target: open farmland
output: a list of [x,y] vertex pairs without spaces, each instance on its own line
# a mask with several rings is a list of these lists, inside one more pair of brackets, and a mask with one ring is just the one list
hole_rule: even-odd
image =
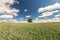
[[29,24],[25,23],[20,23],[22,24],[16,23],[0,23],[0,40],[60,40],[60,23],[27,23]]

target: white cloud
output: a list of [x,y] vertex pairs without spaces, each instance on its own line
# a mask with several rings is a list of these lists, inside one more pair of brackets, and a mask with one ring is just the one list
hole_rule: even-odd
[[30,18],[31,16],[32,15],[27,15],[26,18]]
[[15,3],[19,4],[21,2],[18,1]]
[[0,22],[9,22],[6,20],[0,20]]
[[7,22],[7,20],[2,20],[4,21],[0,21],[3,22]]
[[51,11],[56,9],[60,9],[60,3],[55,3],[55,4],[44,7],[38,9],[38,13],[47,11]]
[[11,15],[0,15],[0,18],[8,19],[12,19],[14,17]]
[[13,22],[19,23],[19,21],[15,19],[14,19],[10,21]]
[[21,21],[18,23],[29,23],[26,21]]
[[21,23],[29,23],[27,21],[23,20],[18,21],[17,19],[14,19],[9,22]]
[[[29,23],[27,21],[23,20],[11,19],[12,20],[7,20],[8,22],[19,23]],[[22,18],[21,17],[21,19],[22,19]]]
[[44,12],[43,14],[42,12],[42,17],[49,16],[53,14],[53,12]]
[[56,15],[54,16],[56,17],[60,17],[60,14]]
[[44,7],[38,9],[38,13],[42,12],[42,15],[37,17],[40,17],[38,18],[43,17],[47,17],[53,15],[55,13],[59,12],[58,8],[59,10],[60,8],[60,3],[57,3]]
[[54,22],[60,22],[60,18],[51,18],[53,19],[49,19],[43,20],[45,19],[37,20],[33,20],[33,23],[43,23]]
[[29,10],[25,9],[24,12],[27,12]]
[[58,10],[56,10],[51,12],[56,13],[60,11]]
[[20,22],[16,19],[11,19],[7,20],[4,20],[0,22],[10,22],[14,23],[18,23]]
[[[6,16],[6,18],[10,17],[12,18],[12,16],[17,16],[19,14],[16,14],[20,11],[19,10],[11,7],[11,5],[12,5],[17,1],[13,0],[0,0],[0,14],[2,14],[2,16],[0,16],[1,18],[5,18],[3,17]],[[7,16],[8,16],[8,17],[7,17]]]
[[21,18],[19,19],[23,19],[25,18]]
[[39,20],[39,18],[34,19],[37,20]]
[[[40,13],[41,11],[42,15],[40,16],[38,16],[38,18],[43,17],[47,17],[55,14],[54,13],[58,14],[57,13],[59,12],[60,7],[60,3],[56,3],[45,7],[43,7],[38,9],[38,13]],[[47,20],[41,19],[37,21],[35,20],[37,22],[60,22],[60,17],[59,19],[60,15],[59,14],[57,15],[54,15],[56,16],[51,18],[53,19],[47,19],[49,18],[45,19]]]
[[24,18],[21,18],[18,20],[23,21],[24,21]]
[[42,16],[38,16],[38,18],[44,17]]
[[54,18],[46,20],[48,22],[60,22],[60,18],[56,17],[57,18]]
[[7,4],[5,3],[12,4],[16,1],[12,0],[0,0],[0,5],[2,3],[3,4]]
[[42,15],[40,16],[37,17],[45,17],[53,15],[55,13],[59,12],[59,10],[54,10],[56,11],[46,12],[42,13]]

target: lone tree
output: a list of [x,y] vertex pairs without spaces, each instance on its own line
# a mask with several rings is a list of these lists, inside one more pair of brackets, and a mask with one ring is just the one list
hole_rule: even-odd
[[29,17],[28,22],[32,22],[32,18],[30,18]]

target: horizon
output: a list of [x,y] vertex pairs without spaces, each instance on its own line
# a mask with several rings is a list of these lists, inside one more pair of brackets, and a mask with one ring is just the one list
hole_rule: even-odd
[[46,0],[48,1],[44,0],[8,0],[10,1],[6,0],[1,0],[0,3],[0,22],[9,22],[7,21],[14,22],[27,22],[28,18],[32,18],[33,22],[38,22],[36,23],[41,22],[39,23],[44,22],[60,22],[60,0]]

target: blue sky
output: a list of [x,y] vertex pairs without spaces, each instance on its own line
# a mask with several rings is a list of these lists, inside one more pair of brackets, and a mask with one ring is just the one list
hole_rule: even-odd
[[[28,15],[31,15],[32,19],[34,19],[40,15],[42,14],[38,13],[38,9],[41,7],[44,7],[52,4],[55,3],[55,0],[54,1],[52,0],[17,0],[21,3],[17,4],[14,4],[13,7],[19,9],[21,11],[17,14],[19,15],[15,18],[22,18],[26,19],[27,14]],[[26,8],[27,12],[24,11]]]
[[[42,14],[38,13],[38,9],[42,7],[48,6],[52,4],[56,3],[56,0],[17,0],[21,3],[17,4],[14,4],[13,7],[19,9],[21,11],[17,14],[19,15],[15,18],[22,18],[26,19],[27,14],[28,15],[31,15],[31,18],[34,19],[40,15]],[[24,11],[26,8],[27,12]]]
[[[0,9],[0,10],[2,10],[2,12],[0,12],[0,20],[8,20],[8,19],[13,19],[14,20],[20,21],[22,19],[26,21],[28,19],[28,17],[31,17],[33,20],[44,20],[44,19],[47,19],[48,20],[48,19],[59,18],[60,17],[60,13],[59,12],[60,11],[60,8],[59,8],[60,6],[57,6],[60,5],[60,0],[10,0],[8,1],[8,0],[5,1],[3,0],[1,0],[1,3],[0,6],[2,9]],[[56,7],[54,7],[55,5]],[[9,2],[9,1],[11,1]],[[6,2],[7,1],[7,2]],[[3,8],[4,8],[4,9]],[[8,16],[8,17],[7,16]]]

